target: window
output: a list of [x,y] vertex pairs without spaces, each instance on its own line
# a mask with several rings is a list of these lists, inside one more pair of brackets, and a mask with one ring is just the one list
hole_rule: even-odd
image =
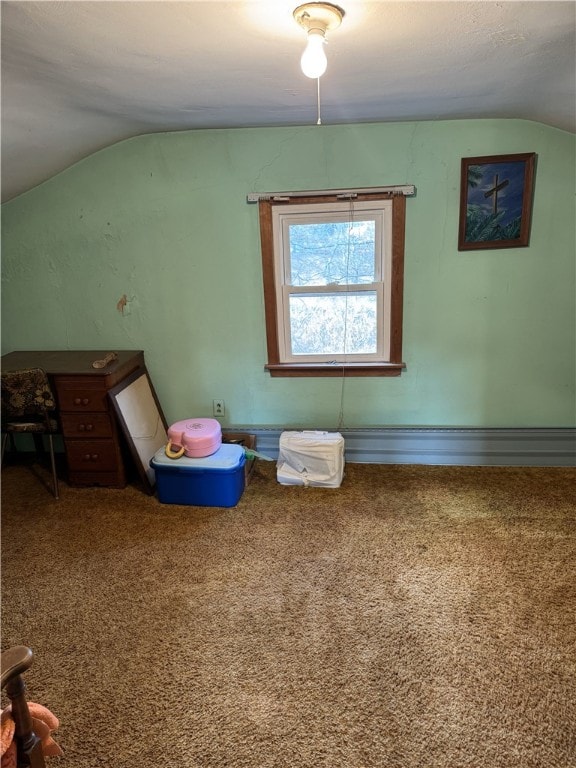
[[359,194],[344,200],[342,195],[328,193],[312,197],[285,197],[259,201],[268,356],[266,367],[272,376],[398,376],[405,366],[402,361],[402,311],[405,199],[403,195]]

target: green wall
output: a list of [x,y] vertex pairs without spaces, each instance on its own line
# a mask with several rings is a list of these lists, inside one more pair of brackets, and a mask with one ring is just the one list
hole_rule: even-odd
[[[2,353],[18,349],[143,349],[155,387],[169,423],[188,416],[211,416],[213,397],[226,400],[225,426],[323,427],[418,426],[567,427],[576,424],[575,195],[575,136],[538,123],[514,120],[468,120],[460,121],[197,131],[147,135],[121,142],[95,154],[2,207]],[[266,356],[257,206],[245,203],[248,192],[371,186],[414,183],[418,194],[407,200],[404,355],[408,370],[399,378],[273,379],[263,370]],[[534,151],[538,155],[531,240],[528,248],[459,252],[457,246],[461,157]],[[123,294],[130,300],[123,314],[116,307]]]

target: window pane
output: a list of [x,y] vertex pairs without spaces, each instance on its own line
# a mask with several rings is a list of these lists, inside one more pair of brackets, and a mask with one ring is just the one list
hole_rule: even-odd
[[296,286],[306,286],[340,284],[362,284],[375,282],[375,220],[365,220],[364,221],[297,224],[289,224],[290,260],[290,271],[289,284]]
[[367,291],[357,294],[291,295],[289,300],[292,347],[292,355],[316,354],[374,354],[377,350],[377,301],[376,292]]

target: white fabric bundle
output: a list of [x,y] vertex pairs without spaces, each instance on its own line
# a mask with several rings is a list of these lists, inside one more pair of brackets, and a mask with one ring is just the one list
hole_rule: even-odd
[[279,454],[277,464],[277,479],[280,484],[312,486],[335,488],[339,487],[342,481],[344,472],[344,439],[340,433],[333,433],[321,431],[285,431],[280,435]]

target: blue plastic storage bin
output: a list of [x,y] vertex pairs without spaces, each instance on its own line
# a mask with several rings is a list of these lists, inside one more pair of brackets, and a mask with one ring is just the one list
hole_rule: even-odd
[[158,450],[149,463],[154,470],[156,479],[156,489],[159,501],[168,504],[220,507],[231,507],[236,505],[242,496],[245,486],[245,453],[243,447],[235,444],[223,444],[214,454],[201,458],[189,458],[184,456],[178,459],[171,459],[166,456],[164,447]]

